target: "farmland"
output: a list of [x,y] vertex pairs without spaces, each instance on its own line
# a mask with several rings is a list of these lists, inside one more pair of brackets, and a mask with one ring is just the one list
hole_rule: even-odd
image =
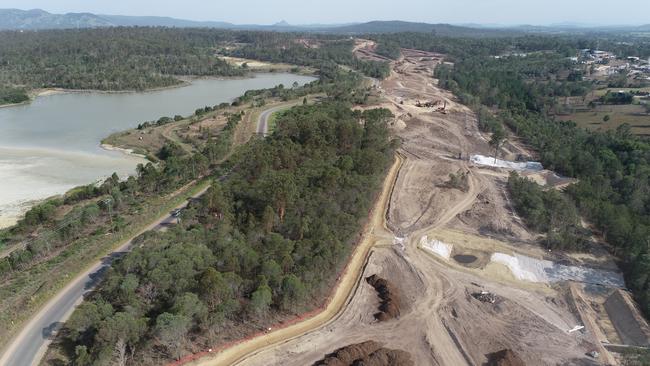
[[645,112],[644,106],[638,105],[606,105],[598,106],[593,109],[576,109],[574,113],[568,114],[558,115],[557,118],[564,121],[573,121],[580,127],[586,128],[592,130],[603,130],[601,131],[614,130],[624,124],[629,124],[631,128],[632,133],[645,136],[650,135],[650,115]]

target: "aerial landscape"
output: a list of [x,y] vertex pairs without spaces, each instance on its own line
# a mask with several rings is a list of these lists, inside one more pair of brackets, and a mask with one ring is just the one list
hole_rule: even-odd
[[306,3],[293,0],[223,4],[205,2],[4,0],[0,2],[0,366],[179,365],[297,366],[530,365],[650,365],[650,16],[650,3],[634,0],[619,7],[600,1],[548,2],[460,0],[452,4],[421,0]]

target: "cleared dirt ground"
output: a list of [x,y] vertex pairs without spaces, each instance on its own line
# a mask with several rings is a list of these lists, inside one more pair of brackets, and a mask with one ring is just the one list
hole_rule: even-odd
[[[403,160],[385,209],[384,224],[371,231],[376,240],[354,290],[341,310],[332,319],[310,331],[285,337],[278,343],[266,342],[263,348],[241,359],[237,365],[311,365],[340,348],[370,340],[383,344],[386,348],[407,351],[416,365],[485,365],[495,353],[505,350],[510,359],[520,359],[527,365],[591,365],[617,363],[600,344],[605,334],[616,334],[606,316],[601,300],[600,311],[588,311],[592,296],[566,283],[547,284],[518,281],[504,265],[488,262],[492,252],[514,253],[576,265],[597,263],[599,268],[614,268],[610,258],[575,257],[546,252],[537,245],[538,235],[529,232],[513,212],[505,191],[506,171],[481,168],[468,163],[469,154],[493,154],[486,138],[479,132],[473,112],[456,102],[453,96],[437,87],[432,75],[434,67],[443,60],[440,55],[414,50],[403,50],[404,57],[394,63],[392,76],[375,86],[385,101],[381,106],[389,108],[397,118],[392,131],[403,141],[399,153]],[[374,317],[380,301],[374,289],[363,278],[376,274],[398,287],[401,307],[398,318],[378,322]],[[463,265],[450,259],[446,261],[420,248],[419,243],[424,235],[455,245],[452,254],[470,254],[478,257],[475,265]],[[450,173],[466,172],[468,189],[455,189],[446,184]],[[506,155],[528,153],[514,138],[502,153]],[[446,105],[444,112],[415,106],[418,101]],[[367,56],[372,51],[372,43],[358,42],[357,55]],[[475,295],[484,291],[490,293],[494,301],[480,301]],[[602,353],[596,361],[585,354],[595,350]],[[586,330],[569,332],[574,326],[585,324]]]

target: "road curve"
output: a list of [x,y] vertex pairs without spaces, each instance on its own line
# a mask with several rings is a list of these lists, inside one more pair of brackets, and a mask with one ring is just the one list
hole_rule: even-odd
[[295,105],[294,103],[290,104],[285,104],[268,109],[264,110],[260,115],[257,125],[257,134],[263,136],[267,136],[269,133],[268,129],[269,127],[269,120],[272,115],[276,112],[289,108]]
[[[103,274],[108,268],[114,259],[120,257],[130,250],[133,239],[147,231],[164,229],[168,225],[173,223],[177,220],[169,213],[157,219],[147,227],[130,238],[114,251],[94,264],[87,270],[73,280],[53,298],[47,302],[35,316],[24,326],[22,330],[9,345],[0,359],[0,366],[26,366],[37,365],[45,353],[54,333],[70,316],[74,310],[83,300],[84,295],[93,289],[99,282]],[[207,191],[208,185],[190,198],[197,198]],[[176,207],[181,209],[187,206],[189,200]]]

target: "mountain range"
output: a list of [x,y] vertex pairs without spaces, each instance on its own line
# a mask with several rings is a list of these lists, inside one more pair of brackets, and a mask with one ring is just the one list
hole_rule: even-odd
[[179,19],[170,17],[109,15],[86,13],[77,13],[55,14],[39,9],[26,10],[14,9],[0,9],[0,30],[33,30],[89,28],[129,26],[195,27],[204,27],[239,30],[258,30],[314,32],[352,34],[367,33],[413,32],[427,33],[434,32],[439,35],[482,36],[487,35],[504,35],[516,32],[548,33],[567,32],[618,31],[646,32],[650,31],[650,25],[638,26],[616,26],[602,27],[573,25],[535,26],[524,25],[507,27],[495,25],[483,25],[473,24],[464,26],[444,24],[434,24],[399,21],[374,21],[363,23],[328,25],[319,24],[313,25],[292,25],[284,21],[271,25],[239,24],[216,21],[198,21]]

